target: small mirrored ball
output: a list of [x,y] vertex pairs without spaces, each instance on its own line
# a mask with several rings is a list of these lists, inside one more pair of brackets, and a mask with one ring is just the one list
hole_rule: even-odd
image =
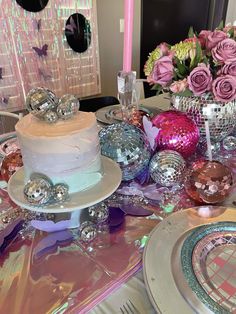
[[57,106],[58,100],[55,94],[51,91],[45,88],[40,87],[32,89],[27,95],[26,98],[26,106],[27,110],[35,116],[39,118],[43,118],[47,111],[51,110]]
[[184,158],[178,153],[174,151],[168,150],[162,150],[164,151],[157,152],[152,158],[150,162],[149,169],[150,175],[153,180],[157,183],[163,186],[173,186],[182,182],[184,177],[185,170],[186,164]]
[[97,229],[95,224],[89,221],[86,221],[80,225],[79,232],[80,239],[84,242],[91,242],[97,235]]
[[50,110],[46,112],[44,116],[44,120],[48,123],[54,123],[58,121],[58,116],[56,112]]
[[69,199],[69,189],[68,185],[61,183],[54,185],[54,186],[52,190],[54,200],[58,202],[64,202]]
[[69,95],[65,95],[60,98],[57,108],[57,114],[59,117],[59,118],[64,120],[69,119],[78,112],[79,108],[79,101],[75,96],[71,95],[67,94]]
[[107,207],[104,203],[100,203],[100,204],[89,207],[89,213],[90,217],[97,221],[95,222],[103,222],[107,220],[109,215],[109,212]]
[[47,178],[43,177],[42,178],[38,177],[31,180],[25,185],[24,190],[24,196],[27,201],[33,205],[37,205],[46,204],[50,201],[52,194],[52,185],[50,181],[49,181],[45,179]]
[[234,136],[230,136],[226,137],[223,141],[223,148],[228,151],[231,151],[236,150],[236,137]]

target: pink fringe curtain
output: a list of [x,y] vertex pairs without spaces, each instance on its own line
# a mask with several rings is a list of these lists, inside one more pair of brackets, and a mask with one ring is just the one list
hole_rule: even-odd
[[[73,94],[81,98],[101,93],[98,41],[96,1],[92,0],[49,0],[45,9],[37,13],[33,13],[25,11],[18,5],[16,1],[8,0],[1,0],[0,10],[0,110],[11,111],[24,109],[25,97],[29,90],[35,87],[44,86],[55,92],[59,97],[67,93]],[[88,49],[82,53],[77,53],[72,50],[67,43],[66,38],[64,33],[66,20],[74,13],[78,13],[83,14],[90,24],[91,28],[91,43]],[[41,50],[43,55],[39,57],[38,53],[31,47],[35,47]],[[47,56],[42,52],[46,49]]]

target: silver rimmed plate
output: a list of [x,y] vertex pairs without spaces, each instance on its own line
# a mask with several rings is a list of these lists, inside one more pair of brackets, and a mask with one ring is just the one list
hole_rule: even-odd
[[118,164],[112,160],[102,155],[102,160],[104,173],[102,179],[95,185],[88,189],[71,194],[69,200],[61,204],[51,204],[43,206],[33,206],[25,200],[23,192],[24,186],[24,167],[20,168],[17,172],[13,174],[8,183],[8,193],[10,197],[15,203],[23,208],[33,211],[37,212],[48,213],[65,213],[74,211],[88,207],[93,205],[103,200],[111,195],[118,187],[121,181],[122,173]]
[[206,206],[204,207],[198,207],[185,210],[173,214],[161,222],[152,232],[144,252],[144,277],[148,293],[153,304],[158,313],[214,313],[213,308],[211,308],[196,294],[196,286],[191,287],[187,279],[180,261],[188,259],[191,264],[191,269],[193,272],[192,259],[182,252],[183,244],[188,237],[200,227],[205,226],[214,225],[219,222],[223,223],[228,222],[236,223],[236,214],[235,209],[215,206]]
[[[121,110],[121,106],[119,104],[117,105],[113,105],[104,107],[96,111],[96,117],[98,121],[103,123],[106,124],[120,123],[122,120]],[[154,113],[158,113],[162,111],[162,110],[155,109],[152,110],[146,107],[140,106],[139,108],[140,110],[145,112],[151,116],[153,116]]]

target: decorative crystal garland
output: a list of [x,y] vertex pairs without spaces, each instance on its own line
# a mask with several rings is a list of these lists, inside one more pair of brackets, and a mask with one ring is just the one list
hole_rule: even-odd
[[[153,212],[148,209],[148,201],[142,197],[128,196],[130,197],[114,194],[107,200],[98,204],[88,208],[88,216],[81,224],[78,229],[74,229],[71,234],[79,241],[85,243],[89,243],[95,239],[101,232],[111,232],[116,229],[122,227],[126,215],[137,216],[147,216],[147,218],[162,219],[158,214],[154,215]],[[41,223],[54,222],[55,227],[61,222],[63,222],[58,214],[49,214],[30,212],[21,208],[10,208],[0,215],[2,230],[0,234],[0,251],[2,251],[14,241],[18,238],[24,238],[31,237],[35,229],[33,228]],[[54,232],[60,231],[65,229],[58,230],[55,228]]]

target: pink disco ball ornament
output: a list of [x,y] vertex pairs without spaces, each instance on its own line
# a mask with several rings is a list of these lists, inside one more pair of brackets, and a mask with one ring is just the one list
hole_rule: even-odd
[[194,121],[189,118],[186,114],[178,111],[171,110],[159,114],[155,116],[152,120],[153,124],[160,130],[156,138],[157,148],[163,150],[163,149],[172,150],[176,151],[186,158],[192,155],[196,150],[197,145],[199,140],[199,131],[197,126]]
[[233,185],[233,179],[231,171],[228,167],[224,165],[217,161],[199,160],[192,164],[189,170],[189,174],[186,179],[185,186],[186,193],[194,200],[200,203],[214,204],[223,202],[229,194],[230,190]]

